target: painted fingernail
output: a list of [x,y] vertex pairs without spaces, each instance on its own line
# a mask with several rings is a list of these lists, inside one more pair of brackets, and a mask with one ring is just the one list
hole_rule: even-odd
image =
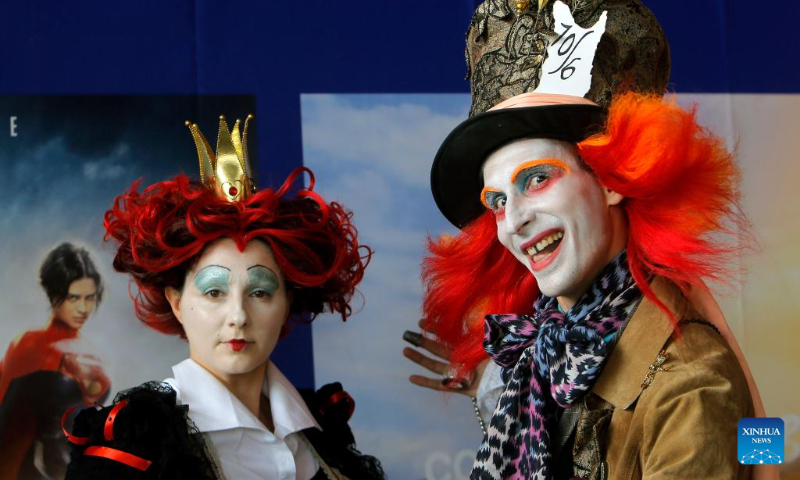
[[407,330],[403,334],[403,340],[417,347],[421,345],[423,338],[421,334]]

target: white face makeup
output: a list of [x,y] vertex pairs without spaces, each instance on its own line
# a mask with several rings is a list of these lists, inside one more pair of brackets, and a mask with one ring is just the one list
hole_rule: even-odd
[[526,265],[535,277],[542,293],[550,297],[565,297],[570,305],[582,295],[600,272],[624,246],[624,231],[613,218],[621,213],[612,211],[622,197],[605,189],[592,174],[581,166],[575,146],[566,142],[546,139],[524,139],[507,144],[489,156],[483,166],[484,189],[481,200],[496,214],[498,239],[521,262]]
[[190,357],[218,378],[225,380],[232,376],[249,373],[265,364],[274,349],[288,314],[290,305],[284,280],[269,247],[260,241],[250,241],[242,253],[233,240],[225,238],[212,243],[204,252],[196,264],[187,274],[182,292],[168,288],[166,293],[176,316],[184,328],[190,347]]

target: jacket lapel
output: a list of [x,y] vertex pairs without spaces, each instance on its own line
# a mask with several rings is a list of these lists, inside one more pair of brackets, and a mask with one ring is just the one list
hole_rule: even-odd
[[[667,314],[645,296],[628,324],[593,388],[592,392],[618,408],[627,409],[635,403],[643,389],[642,384],[657,356],[674,331],[674,327]],[[677,286],[658,276],[651,284],[651,288],[659,300],[665,304],[670,311],[674,312],[679,320],[686,303]]]

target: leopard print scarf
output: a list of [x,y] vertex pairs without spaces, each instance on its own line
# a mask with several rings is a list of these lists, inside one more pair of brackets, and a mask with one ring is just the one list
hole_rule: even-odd
[[556,299],[541,296],[535,301],[534,316],[502,315],[486,315],[484,348],[497,364],[501,366],[506,387],[499,400],[477,455],[470,479],[552,479],[554,475],[550,450],[552,432],[556,424],[558,407],[569,408],[586,394],[599,376],[612,347],[608,341],[628,320],[638,305],[642,294],[635,284],[628,268],[627,256],[624,250],[603,270],[591,287],[567,313],[560,312]]

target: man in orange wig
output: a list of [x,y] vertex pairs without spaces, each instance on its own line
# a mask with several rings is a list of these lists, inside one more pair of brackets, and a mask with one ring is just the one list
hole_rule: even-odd
[[[489,353],[490,363],[478,389],[499,378],[500,388],[472,470],[472,479],[633,478],[750,478],[752,468],[738,464],[736,449],[738,420],[764,412],[735,342],[702,280],[726,278],[726,258],[739,252],[739,229],[747,224],[737,208],[738,169],[722,141],[696,123],[694,114],[662,99],[669,73],[669,51],[661,27],[640,1],[573,0],[541,2],[516,2],[516,13],[503,2],[486,2],[478,7],[469,31],[467,51],[473,99],[471,116],[447,137],[435,158],[431,174],[433,195],[440,210],[462,232],[430,243],[423,274],[427,286],[424,326],[453,351],[442,388],[469,390],[470,378]],[[446,364],[427,361],[428,366],[441,373]],[[431,341],[417,337],[424,348]]]

